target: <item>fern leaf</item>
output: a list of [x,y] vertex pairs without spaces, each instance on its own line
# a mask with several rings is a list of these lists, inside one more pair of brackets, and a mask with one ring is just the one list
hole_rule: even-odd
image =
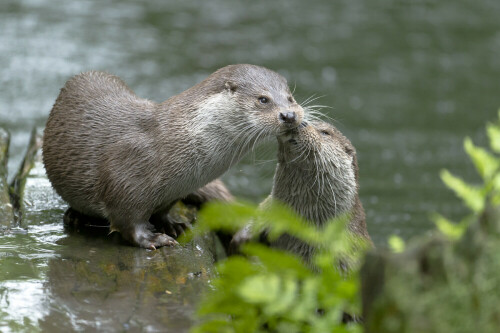
[[441,215],[436,213],[432,217],[436,226],[440,232],[449,238],[453,240],[457,240],[461,238],[465,231],[468,225],[467,223],[463,222],[457,224],[453,222]]
[[500,126],[496,124],[488,123],[486,129],[487,129],[487,133],[489,140],[491,149],[496,153],[500,153]]
[[498,169],[500,164],[499,159],[494,156],[484,149],[480,147],[475,146],[470,138],[466,138],[464,142],[464,146],[466,151],[470,157],[481,177],[486,181],[490,180],[495,173]]
[[480,189],[472,186],[466,183],[461,179],[453,175],[447,170],[442,170],[440,175],[442,180],[448,187],[454,191],[456,195],[464,201],[465,205],[473,211],[477,213],[483,210],[485,204],[485,200],[484,195]]

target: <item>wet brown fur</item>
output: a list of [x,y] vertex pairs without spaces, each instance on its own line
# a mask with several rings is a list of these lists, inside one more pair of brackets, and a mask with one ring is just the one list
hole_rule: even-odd
[[[220,176],[249,150],[265,139],[297,126],[301,122],[303,110],[293,99],[284,78],[271,70],[252,65],[231,65],[220,69],[200,83],[160,104],[139,97],[118,77],[100,72],[82,73],[70,79],[61,90],[48,119],[44,134],[43,157],[48,177],[56,191],[75,210],[87,215],[109,219],[112,230],[118,231],[133,244],[148,248],[172,244],[173,240],[164,234],[154,233],[148,220],[152,214],[163,211],[178,199],[185,197]],[[284,122],[279,115],[287,110],[297,115],[293,122]],[[260,96],[267,96],[271,102],[265,104],[259,103]]]
[[[278,155],[278,163],[275,174],[272,194],[261,204],[262,210],[274,200],[279,201],[289,206],[299,215],[319,227],[323,227],[326,222],[342,214],[349,214],[348,230],[372,244],[366,226],[364,210],[358,194],[359,189],[357,156],[355,149],[351,143],[340,131],[329,123],[315,121],[308,124],[306,122],[298,128],[293,130],[286,135],[278,137],[279,146]],[[283,249],[298,254],[309,262],[316,249],[292,236],[285,234],[270,243],[271,246]],[[237,252],[239,245],[249,240],[253,233],[250,225],[235,235],[230,248],[233,252]],[[267,242],[265,232],[259,236],[261,240]]]
[[[269,199],[277,200],[286,204],[308,221],[320,227],[330,220],[343,214],[349,214],[350,220],[347,226],[350,232],[371,242],[366,226],[364,209],[358,195],[359,187],[359,170],[355,148],[351,143],[340,131],[330,124],[323,122],[313,121],[307,125],[291,131],[291,135],[278,138],[279,143],[278,162],[272,192]],[[274,241],[270,245],[299,254],[309,261],[315,249],[293,237],[285,234]]]

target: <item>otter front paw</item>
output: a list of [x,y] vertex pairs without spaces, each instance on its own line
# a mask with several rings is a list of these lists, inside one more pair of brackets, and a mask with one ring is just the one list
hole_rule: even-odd
[[148,233],[150,234],[143,235],[137,240],[136,244],[141,247],[152,250],[155,250],[160,247],[165,246],[171,246],[178,245],[177,241],[171,237],[163,233]]
[[139,223],[135,224],[133,229],[122,230],[122,235],[128,240],[135,245],[144,248],[154,250],[160,247],[165,246],[171,246],[178,245],[177,241],[171,237],[163,233],[156,233],[152,231],[154,229],[152,225],[148,223],[143,224]]
[[252,235],[248,227],[245,227],[236,233],[231,240],[229,244],[228,253],[228,255],[236,255],[241,254],[240,249],[241,246],[246,243],[250,242],[252,239]]

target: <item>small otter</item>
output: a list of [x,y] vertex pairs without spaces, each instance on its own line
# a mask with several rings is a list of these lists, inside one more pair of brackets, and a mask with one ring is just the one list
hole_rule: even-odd
[[[351,219],[348,225],[348,230],[372,243],[366,227],[364,210],[358,195],[358,169],[356,152],[349,140],[334,127],[328,123],[315,121],[309,123],[304,121],[299,127],[290,131],[286,135],[278,136],[279,147],[278,154],[278,161],[271,195],[261,205],[263,210],[273,200],[277,200],[289,206],[302,217],[318,226],[324,225],[328,220],[345,213],[349,213]],[[309,263],[314,252],[314,248],[292,236],[285,234],[271,242],[271,246],[292,252],[301,256]],[[251,224],[236,234],[230,248],[235,251],[240,244],[251,239]],[[265,239],[265,231],[260,237]]]
[[62,89],[50,113],[44,133],[43,158],[48,177],[57,193],[75,210],[83,214],[107,219],[112,229],[120,232],[125,239],[137,246],[153,249],[175,243],[167,234],[153,232],[153,227],[148,221],[153,214],[165,211],[173,202],[188,195],[221,175],[247,152],[266,138],[277,135],[301,124],[303,109],[294,100],[284,77],[266,68],[245,64],[227,66],[216,71],[200,83],[160,104],[140,98],[118,77],[101,72],[86,72],[71,78]]

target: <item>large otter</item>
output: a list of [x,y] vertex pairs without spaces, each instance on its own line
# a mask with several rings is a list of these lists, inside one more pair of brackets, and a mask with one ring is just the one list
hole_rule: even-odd
[[[304,121],[299,127],[290,131],[285,135],[278,136],[279,147],[278,154],[278,161],[271,195],[261,204],[262,210],[273,200],[277,200],[289,206],[302,217],[320,227],[333,218],[345,213],[350,214],[349,231],[365,239],[371,243],[366,227],[364,211],[358,195],[358,169],[356,152],[349,140],[334,127],[328,123],[315,121],[309,123]],[[287,234],[283,234],[270,245],[300,255],[309,263],[315,248]],[[231,245],[233,252],[242,243],[248,241],[251,237],[251,224],[235,235]]]
[[184,197],[220,176],[249,150],[265,138],[277,135],[299,125],[303,116],[303,110],[295,101],[284,78],[271,70],[253,65],[231,65],[220,69],[199,84],[159,104],[140,98],[118,77],[100,72],[89,72],[78,75],[69,80],[61,90],[48,119],[44,134],[43,158],[48,177],[56,191],[73,209],[87,215],[109,219],[112,230],[119,231],[125,239],[138,246],[152,249],[173,243],[174,239],[162,233],[154,233],[148,220],[152,214],[163,211],[176,200]]

